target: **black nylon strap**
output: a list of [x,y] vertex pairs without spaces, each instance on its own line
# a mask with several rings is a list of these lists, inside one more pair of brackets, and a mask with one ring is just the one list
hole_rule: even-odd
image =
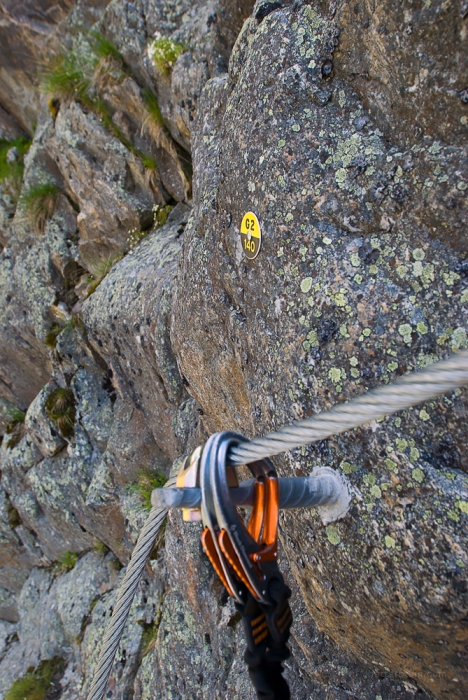
[[292,622],[292,616],[288,601],[291,593],[278,570],[279,577],[270,582],[269,593],[274,604],[269,606],[258,603],[249,592],[245,606],[236,602],[236,607],[242,617],[247,646],[244,656],[245,661],[249,668],[249,675],[257,693],[258,700],[290,700],[290,693],[288,685],[282,674],[284,669],[282,663],[291,655],[287,646]]

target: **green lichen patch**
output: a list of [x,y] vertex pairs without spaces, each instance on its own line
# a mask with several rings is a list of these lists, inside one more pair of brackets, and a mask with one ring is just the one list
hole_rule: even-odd
[[56,693],[59,686],[59,681],[63,673],[66,664],[64,660],[59,657],[55,657],[44,661],[35,669],[31,670],[23,677],[15,681],[9,690],[5,693],[5,700],[46,700],[47,696],[53,692]]
[[330,526],[327,526],[326,531],[327,537],[330,543],[336,546],[337,545],[341,542],[341,538],[338,531],[337,527],[332,525],[328,525]]

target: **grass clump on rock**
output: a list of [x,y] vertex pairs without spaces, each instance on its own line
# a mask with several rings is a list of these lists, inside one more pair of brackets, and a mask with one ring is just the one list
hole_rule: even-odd
[[55,183],[49,182],[45,182],[33,186],[21,193],[20,201],[27,219],[31,221],[38,232],[43,232],[45,225],[54,213],[57,203],[57,199],[61,189]]
[[94,551],[98,554],[102,556],[105,556],[109,551],[109,549],[106,544],[99,539],[96,539],[94,546]]
[[154,489],[163,487],[167,480],[167,477],[162,472],[156,471],[152,472],[148,470],[140,470],[136,483],[131,486],[130,490],[138,494],[143,506],[147,510],[151,510],[151,494]]
[[92,272],[88,278],[88,291],[87,296],[90,296],[97,288],[102,281],[111,270],[115,263],[119,262],[123,257],[124,253],[120,252],[113,255],[109,255],[105,260],[100,260],[97,264],[92,266]]
[[47,414],[52,421],[54,421],[63,436],[67,437],[73,433],[76,416],[75,398],[72,390],[68,388],[58,388],[49,395],[45,403],[45,407]]
[[161,127],[165,127],[165,123],[160,109],[158,100],[156,96],[148,90],[144,90],[144,100],[148,114],[149,118],[157,125]]
[[18,445],[25,433],[24,423],[26,414],[18,408],[15,407],[8,410],[8,415],[10,419],[6,427],[5,433],[9,436],[5,443],[7,448],[11,449]]
[[78,553],[67,551],[60,556],[56,568],[59,573],[65,573],[72,570],[75,566],[77,562],[78,558]]
[[20,137],[12,140],[0,139],[0,183],[4,188],[7,193],[16,202],[20,193],[24,167],[24,157],[28,150],[31,144],[31,140],[24,137]]
[[151,47],[151,54],[154,64],[164,73],[168,73],[172,68],[178,56],[186,51],[187,47],[168,38],[163,36],[154,41]]
[[48,693],[53,690],[56,690],[55,685],[62,674],[65,666],[64,660],[59,657],[55,657],[44,661],[35,669],[32,669],[23,677],[15,681],[9,690],[5,693],[5,700],[46,700]]

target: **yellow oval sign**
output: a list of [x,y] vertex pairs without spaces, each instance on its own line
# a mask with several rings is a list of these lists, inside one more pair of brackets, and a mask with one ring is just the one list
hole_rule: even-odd
[[252,259],[256,258],[260,250],[261,244],[261,230],[259,222],[255,214],[248,212],[243,217],[240,229],[241,238],[243,251],[247,258]]

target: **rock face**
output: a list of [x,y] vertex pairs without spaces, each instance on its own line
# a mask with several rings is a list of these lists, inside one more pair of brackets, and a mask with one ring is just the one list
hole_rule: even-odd
[[[123,570],[146,516],[149,492],[179,467],[180,460],[216,430],[233,429],[252,437],[327,408],[467,347],[467,207],[467,13],[466,2],[322,2],[119,0],[1,4],[0,109],[1,164],[0,221],[0,612],[0,698],[30,669],[59,656],[64,662],[54,682],[55,697],[85,699]],[[344,520],[324,526],[314,511],[288,511],[281,515],[281,566],[293,593],[292,658],[285,669],[294,698],[389,700],[466,698],[468,683],[466,657],[468,466],[465,455],[467,391],[463,390],[352,432],[274,459],[281,475],[301,475],[323,464],[344,471],[353,486],[353,505]],[[107,695],[112,698],[254,698],[242,657],[244,644],[235,609],[201,551],[199,526],[171,512],[163,538],[157,542],[119,650]],[[246,258],[238,229],[245,213],[254,212],[263,231],[260,252],[254,260]],[[14,139],[34,136],[25,157],[9,154]],[[48,93],[38,88],[43,63],[48,65]],[[19,171],[23,181],[20,197],[11,195]]]

